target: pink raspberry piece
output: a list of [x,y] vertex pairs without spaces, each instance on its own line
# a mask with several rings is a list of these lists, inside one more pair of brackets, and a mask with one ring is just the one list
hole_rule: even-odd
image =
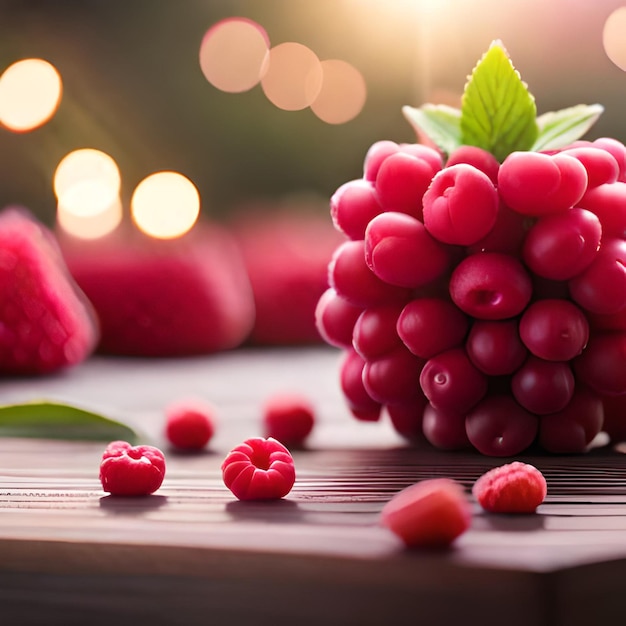
[[280,499],[289,493],[295,481],[295,465],[289,450],[282,444],[274,438],[253,437],[245,441],[231,450],[224,460],[221,467],[224,483],[239,500],[265,500]]
[[315,421],[315,411],[313,405],[304,397],[297,394],[275,394],[267,400],[263,409],[263,424],[266,437],[272,437],[287,446],[297,447],[302,445],[313,429]]
[[215,431],[215,410],[211,405],[199,399],[184,399],[171,403],[165,410],[166,421],[165,432],[167,439],[173,446],[182,450],[200,450],[206,446],[213,436]]
[[492,469],[481,476],[475,483],[472,490],[473,495],[484,510],[493,513],[534,513],[536,509],[545,499],[547,492],[547,484],[544,476],[537,468],[532,465],[516,461]]
[[102,456],[100,467],[100,479],[103,490],[117,496],[140,496],[152,494],[161,486],[165,473],[165,459],[163,453],[158,448],[147,445],[133,446],[129,443],[124,441],[114,441],[107,446]]
[[407,547],[442,548],[449,546],[459,536],[469,528],[471,520],[471,509],[462,487],[458,482],[445,478],[440,478],[421,481],[399,492],[383,507],[381,514],[381,523],[402,539]]

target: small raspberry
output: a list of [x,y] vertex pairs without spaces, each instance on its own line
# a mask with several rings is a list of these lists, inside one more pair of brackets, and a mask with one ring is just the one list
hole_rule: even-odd
[[165,412],[166,420],[165,433],[168,440],[173,446],[182,450],[200,450],[206,446],[213,436],[215,429],[215,410],[211,405],[199,399],[184,399],[175,402],[166,407]]
[[263,424],[266,437],[272,437],[287,446],[294,447],[301,446],[312,430],[315,422],[314,408],[306,398],[295,394],[279,394],[268,399],[263,410]]
[[469,528],[471,520],[471,508],[461,485],[455,481],[445,478],[423,480],[397,493],[383,508],[380,522],[403,540],[407,547],[442,548],[449,546],[454,540]]
[[129,443],[124,441],[114,441],[107,446],[102,456],[100,467],[100,479],[103,490],[117,496],[140,496],[152,494],[161,486],[165,473],[165,459],[163,453],[157,448],[147,445],[133,446]]
[[544,476],[537,468],[532,465],[517,461],[494,468],[481,476],[475,483],[472,490],[473,495],[484,510],[493,513],[534,513],[536,509],[545,499],[547,492],[547,484]]
[[279,442],[272,438],[253,437],[245,441],[233,449],[226,457],[221,466],[224,483],[239,500],[257,500],[280,499],[289,493],[295,481],[295,468],[293,459],[289,451]]

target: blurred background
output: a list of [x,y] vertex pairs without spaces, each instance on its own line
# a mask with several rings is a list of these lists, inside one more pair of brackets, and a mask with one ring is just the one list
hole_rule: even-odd
[[[606,52],[606,20],[625,3],[615,0],[387,0],[317,0],[311,3],[288,0],[0,0],[0,73],[19,59],[37,57],[52,63],[62,78],[62,97],[57,111],[45,125],[27,132],[16,132],[0,125],[0,205],[25,204],[46,223],[53,223],[56,207],[52,184],[55,168],[66,154],[80,148],[97,148],[114,158],[121,173],[121,197],[124,205],[139,182],[155,170],[180,171],[196,185],[201,199],[201,211],[218,219],[243,206],[266,206],[297,194],[321,198],[320,208],[341,183],[360,176],[364,153],[375,140],[414,141],[414,133],[400,112],[402,105],[429,102],[455,103],[475,62],[495,38],[501,38],[536,99],[539,113],[579,103],[601,102],[607,110],[592,131],[592,137],[607,135],[626,141],[626,76]],[[199,61],[200,47],[209,28],[228,17],[246,17],[260,27],[271,48],[290,41],[307,47],[320,60],[341,60],[356,72],[352,117],[340,123],[324,121],[310,106],[288,111],[274,104],[261,84],[239,92],[227,92],[209,83]],[[626,40],[626,20],[613,23],[613,38]]]

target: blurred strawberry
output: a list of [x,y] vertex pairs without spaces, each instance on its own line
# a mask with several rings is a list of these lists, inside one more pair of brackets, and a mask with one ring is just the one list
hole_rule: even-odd
[[9,207],[0,212],[0,373],[12,375],[37,374],[47,373],[82,362],[93,350],[98,338],[98,326],[93,309],[70,275],[53,234],[24,209]]
[[327,277],[328,258],[344,238],[331,226],[326,206],[322,212],[307,211],[298,206],[292,206],[289,213],[266,207],[252,211],[243,212],[232,223],[232,229],[240,245],[253,289],[256,309],[256,320],[250,339],[254,344],[273,345],[291,345],[322,342],[316,329],[314,317],[317,301],[328,286]]
[[101,322],[101,340],[97,351],[113,354],[158,357],[204,354],[236,347],[248,336],[254,320],[254,304],[249,281],[238,248],[230,235],[218,226],[199,223],[188,233],[177,239],[161,240],[148,237],[137,231],[118,231],[94,241],[77,240],[66,235],[59,237],[69,267],[75,279],[93,303]]

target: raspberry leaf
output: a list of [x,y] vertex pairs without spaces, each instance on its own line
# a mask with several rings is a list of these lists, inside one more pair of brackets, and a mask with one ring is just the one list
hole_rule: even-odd
[[537,118],[539,134],[530,150],[536,151],[558,149],[568,145],[583,136],[597,120],[604,110],[604,106],[597,104],[591,105],[578,105],[557,111],[545,113]]
[[500,41],[494,41],[474,69],[466,85],[462,99],[460,126],[462,143],[477,146],[491,152],[499,161],[503,161],[511,152],[519,150],[529,150],[534,143],[538,135],[535,100],[512,63],[507,52]]
[[461,145],[461,110],[447,105],[425,104],[419,108],[404,106],[402,110],[405,117],[411,124],[418,134],[422,133],[432,141],[439,148],[445,153],[449,154]]
[[11,437],[102,441],[123,440],[133,443],[137,441],[138,435],[132,428],[120,422],[90,411],[69,405],[45,400],[39,400],[25,403],[0,406],[0,437]]

